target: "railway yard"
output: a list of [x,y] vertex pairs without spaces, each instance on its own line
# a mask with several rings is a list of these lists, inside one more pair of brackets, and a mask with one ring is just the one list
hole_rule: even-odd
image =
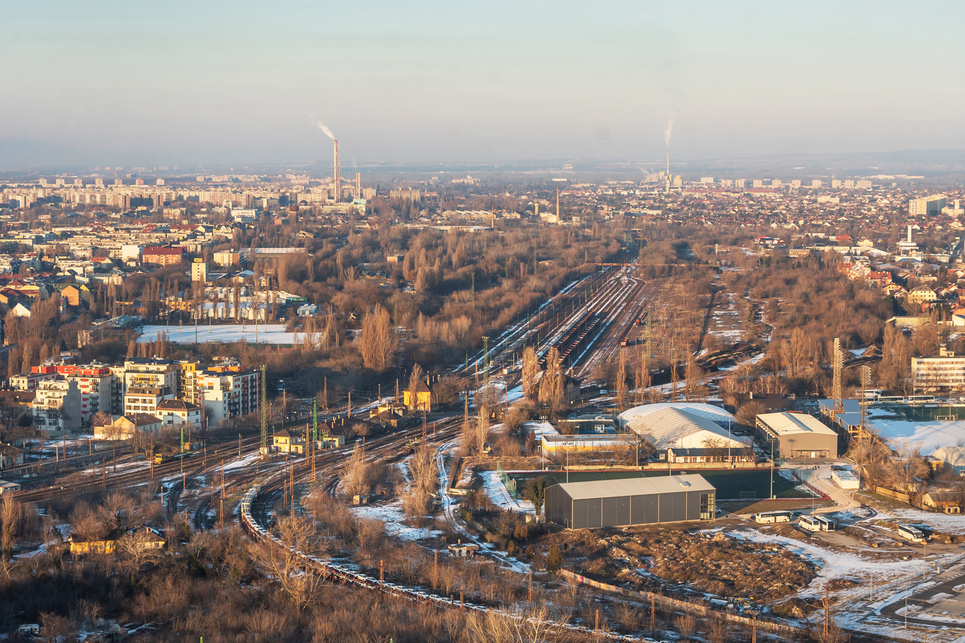
[[[255,548],[286,559],[285,576],[317,576],[322,582],[434,609],[506,619],[516,626],[575,640],[786,640],[811,636],[821,639],[965,641],[962,595],[965,590],[965,527],[949,520],[935,526],[929,547],[910,546],[895,535],[888,518],[895,509],[862,492],[845,492],[831,485],[828,462],[815,473],[790,472],[811,500],[811,511],[836,518],[838,531],[812,534],[791,525],[759,525],[749,519],[752,502],[732,502],[713,523],[566,531],[540,524],[530,503],[518,498],[505,507],[496,496],[507,493],[498,478],[487,475],[498,463],[467,465],[458,453],[466,419],[458,412],[434,414],[422,423],[325,450],[262,456],[259,435],[213,437],[193,456],[156,464],[123,451],[116,462],[80,463],[73,472],[46,472],[27,479],[17,499],[43,508],[68,490],[75,500],[100,497],[114,489],[154,489],[170,517],[183,515],[195,532],[217,531],[239,523]],[[675,296],[664,280],[646,281],[631,267],[608,266],[577,279],[466,359],[455,372],[497,385],[509,400],[517,399],[522,349],[532,345],[541,359],[554,347],[570,374],[591,381],[627,347],[656,355],[674,341],[667,305]],[[417,449],[431,449],[437,488],[425,516],[406,514],[401,507],[411,485]],[[353,457],[380,470],[393,492],[353,498],[345,489],[346,465]],[[700,366],[711,371],[754,359],[759,351],[743,343],[700,354]],[[389,560],[366,557],[362,535],[375,518],[380,539],[387,539],[399,555]],[[703,318],[691,315],[697,338],[714,331],[728,300],[712,298]],[[358,541],[352,547],[318,511],[349,518]],[[671,380],[667,366],[655,358],[654,385]],[[597,409],[605,394],[582,400],[576,408]],[[455,580],[440,581],[439,558]],[[421,560],[418,573],[405,561],[411,554]],[[307,532],[292,537],[293,522],[306,525]],[[267,562],[264,572],[278,581],[278,570]],[[786,505],[807,512],[807,500]],[[549,556],[562,556],[561,564],[549,565]],[[533,460],[530,473],[538,476],[539,460]]]

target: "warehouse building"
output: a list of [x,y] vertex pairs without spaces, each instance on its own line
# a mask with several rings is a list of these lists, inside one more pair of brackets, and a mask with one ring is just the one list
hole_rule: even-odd
[[773,447],[774,457],[783,459],[800,458],[837,458],[838,434],[811,415],[800,413],[783,412],[762,414],[757,415],[757,433],[769,448]]
[[624,526],[695,520],[709,520],[715,517],[715,488],[698,474],[618,479],[556,484],[545,490],[545,514],[548,520],[573,529]]

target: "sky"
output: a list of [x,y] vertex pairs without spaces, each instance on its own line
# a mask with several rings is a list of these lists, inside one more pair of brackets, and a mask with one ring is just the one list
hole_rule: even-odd
[[316,124],[323,121],[340,140],[343,170],[365,163],[508,162],[529,159],[657,160],[664,157],[667,122],[673,121],[670,151],[675,158],[696,160],[778,154],[837,154],[919,149],[965,149],[965,3],[932,1],[764,2],[719,1],[609,2],[466,0],[245,1],[47,0],[40,2],[0,0],[3,33],[0,37],[0,167],[8,169],[75,164],[104,165],[280,164],[331,163],[331,144]]

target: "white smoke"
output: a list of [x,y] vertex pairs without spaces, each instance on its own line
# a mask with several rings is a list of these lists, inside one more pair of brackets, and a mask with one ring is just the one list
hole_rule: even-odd
[[320,121],[317,122],[317,128],[324,132],[332,141],[337,140],[333,133],[325,124]]
[[666,126],[664,138],[665,138],[665,146],[669,149],[675,117],[675,115],[671,115],[669,118]]

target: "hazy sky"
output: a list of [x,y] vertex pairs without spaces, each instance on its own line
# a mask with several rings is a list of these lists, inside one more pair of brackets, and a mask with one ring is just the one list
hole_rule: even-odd
[[8,168],[78,162],[91,164],[302,163],[330,159],[332,146],[312,122],[322,120],[341,141],[343,168],[370,161],[410,162],[566,158],[643,159],[663,157],[667,118],[675,114],[671,153],[689,159],[781,153],[829,153],[965,147],[965,2],[815,2],[679,2],[546,2],[493,0],[297,2],[94,0],[0,1],[0,89],[0,166]]

